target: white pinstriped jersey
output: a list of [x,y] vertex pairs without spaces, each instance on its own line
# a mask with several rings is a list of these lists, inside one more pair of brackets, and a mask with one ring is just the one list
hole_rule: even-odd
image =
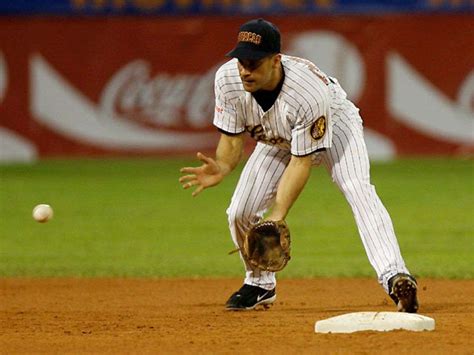
[[[251,225],[261,220],[274,201],[280,181],[293,155],[300,156],[311,154],[322,148],[328,148],[313,156],[313,166],[322,162],[352,208],[359,232],[368,257],[378,276],[379,281],[388,292],[388,279],[398,273],[409,273],[401,254],[390,217],[370,181],[370,164],[364,139],[362,121],[357,107],[347,99],[346,94],[335,79],[327,76],[312,63],[304,59],[283,55],[281,60],[285,74],[282,88],[272,107],[265,113],[253,96],[244,90],[238,70],[237,60],[233,59],[222,65],[217,72],[215,80],[216,109],[214,117],[214,125],[231,135],[248,131],[258,142],[244,168],[227,211],[231,235],[236,247],[241,248]],[[245,284],[257,286],[271,291],[276,285],[275,273],[254,268],[242,257],[246,270]]]
[[[239,74],[236,59],[232,59],[220,67],[217,72],[215,82],[216,110],[214,116],[214,125],[231,135],[247,131],[259,142],[244,167],[227,212],[231,234],[235,245],[241,248],[251,224],[260,220],[271,206],[275,198],[279,183],[291,159],[290,154],[300,156],[311,154],[322,148],[328,149],[313,156],[313,165],[324,164],[333,180],[344,195],[352,209],[363,244],[370,262],[377,274],[380,282],[388,292],[388,279],[398,273],[409,273],[402,258],[391,219],[370,181],[370,166],[363,134],[362,120],[357,107],[350,101],[336,79],[329,77],[308,60],[282,55],[281,60],[285,73],[282,89],[272,107],[265,113],[250,92],[244,90]],[[243,259],[246,272],[244,283],[270,290],[276,286],[275,273],[254,268]]]
[[346,100],[346,94],[335,79],[329,77],[308,60],[292,56],[282,55],[281,61],[285,74],[283,85],[281,91],[272,107],[265,113],[250,92],[244,90],[239,73],[236,59],[231,59],[218,69],[215,79],[215,91],[216,103],[214,119],[214,125],[225,132],[232,134],[237,134],[246,131],[255,139],[260,142],[276,146],[285,150],[290,150],[292,155],[301,156],[307,155],[323,148],[330,148],[332,144],[332,121],[331,112]]

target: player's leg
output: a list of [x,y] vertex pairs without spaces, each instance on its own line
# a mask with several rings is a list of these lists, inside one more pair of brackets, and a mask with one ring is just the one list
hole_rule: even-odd
[[[245,233],[246,234],[251,226],[257,223],[271,204],[275,197],[278,183],[290,159],[290,154],[277,148],[264,144],[258,143],[254,151],[249,158],[241,174],[240,178],[233,195],[230,206],[227,210],[230,231],[235,244],[238,248],[242,247]],[[241,257],[245,265],[246,275],[244,283],[249,285],[256,286],[266,290],[270,290],[274,289],[276,282],[275,273],[271,272],[263,271],[253,268],[246,263],[241,254]]]
[[357,224],[358,229],[369,260],[378,275],[378,279],[387,292],[390,278],[398,274],[409,274],[401,254],[391,219],[370,181],[370,166],[366,147],[363,137],[362,122],[356,108],[350,106],[345,110],[340,110],[335,113],[333,131],[333,146],[322,154],[324,164],[330,172],[332,178],[344,195],[350,205]]

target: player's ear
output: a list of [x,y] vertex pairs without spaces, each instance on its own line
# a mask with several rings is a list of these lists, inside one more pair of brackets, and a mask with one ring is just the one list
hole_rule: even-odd
[[272,59],[272,63],[273,67],[275,67],[279,66],[279,65],[281,61],[281,54],[277,53],[279,54],[274,55]]

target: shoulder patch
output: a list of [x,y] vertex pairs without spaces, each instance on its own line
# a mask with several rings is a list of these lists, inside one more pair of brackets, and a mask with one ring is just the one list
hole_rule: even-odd
[[324,135],[326,131],[326,120],[325,116],[321,116],[315,121],[311,127],[310,132],[312,138],[316,140],[317,140],[321,139]]

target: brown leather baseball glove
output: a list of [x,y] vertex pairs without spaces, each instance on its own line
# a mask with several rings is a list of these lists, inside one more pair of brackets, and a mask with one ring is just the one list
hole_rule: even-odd
[[257,224],[246,234],[242,251],[244,258],[252,265],[262,270],[270,271],[274,272],[282,270],[287,264],[290,259],[290,246],[291,242],[289,229],[285,221],[264,221]]

